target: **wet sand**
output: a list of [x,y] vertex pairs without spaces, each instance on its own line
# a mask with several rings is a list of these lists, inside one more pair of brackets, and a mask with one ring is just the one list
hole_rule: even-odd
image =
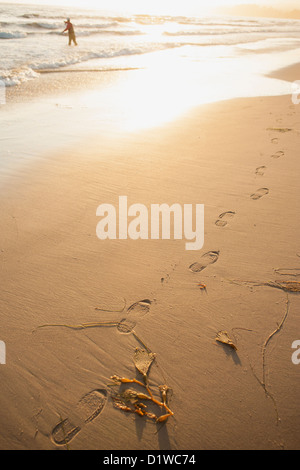
[[[299,366],[292,363],[292,343],[299,338],[299,294],[281,289],[285,281],[300,281],[299,208],[299,157],[300,107],[292,104],[291,96],[240,99],[203,106],[166,125],[140,132],[119,134],[117,139],[102,139],[96,135],[64,152],[56,152],[9,177],[9,182],[1,192],[0,212],[1,216],[1,340],[6,342],[7,364],[1,366],[1,415],[0,445],[2,449],[254,449],[299,449]],[[185,251],[185,240],[99,240],[96,235],[96,208],[103,203],[117,205],[119,195],[127,195],[129,204],[205,204],[205,243],[201,251]],[[175,414],[162,426],[135,414],[125,413],[113,406],[110,375],[138,378],[133,361],[134,349],[146,347],[157,355],[149,373],[151,389],[158,395],[157,386],[167,384],[171,389],[169,406]],[[217,332],[226,330],[238,350],[215,341]],[[82,328],[66,327],[109,321],[111,325]],[[122,321],[128,323],[127,333],[117,325]],[[46,324],[66,325],[37,328]]]

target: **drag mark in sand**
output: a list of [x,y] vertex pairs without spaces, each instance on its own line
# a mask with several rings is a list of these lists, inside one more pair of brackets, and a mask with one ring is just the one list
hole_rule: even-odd
[[[266,381],[266,358],[267,348],[269,344],[275,335],[281,331],[287,318],[289,313],[290,303],[288,292],[286,294],[286,306],[284,314],[282,319],[278,325],[277,323],[277,327],[265,340],[262,347],[262,380],[258,377],[250,361],[249,361],[251,370],[255,378],[263,389],[265,393],[266,397],[270,398],[273,403],[274,408],[276,413],[276,421],[278,426],[280,420],[276,401],[275,399],[268,389]],[[228,336],[226,332],[223,331],[218,333],[216,340],[220,342],[228,345],[236,351],[236,347]],[[253,283],[251,284],[262,285],[266,285],[271,287],[275,287],[272,282],[268,283]],[[297,283],[299,288],[297,291],[292,290],[291,292],[300,292],[300,287],[300,283]],[[246,284],[251,283],[251,281],[244,281],[241,283]],[[282,290],[287,290],[283,287],[281,287]]]
[[267,128],[268,131],[273,131],[283,133],[289,132],[294,130],[291,128]]
[[212,251],[205,253],[201,258],[199,262],[196,262],[190,265],[189,268],[192,272],[200,272],[205,269],[209,265],[214,263],[218,260],[220,252],[218,251]]
[[123,312],[126,306],[126,299],[123,299],[124,304],[122,308],[123,309],[118,310],[114,310],[106,309],[98,307],[95,307],[95,310],[100,311],[106,312],[119,313]]
[[292,280],[282,281],[284,280],[279,280],[264,282],[257,281],[239,280],[229,280],[231,279],[227,280],[231,283],[239,285],[244,285],[249,287],[252,288],[252,286],[259,287],[263,287],[265,286],[279,289],[288,293],[300,293],[300,282],[298,281]]
[[277,426],[280,420],[276,401],[272,394],[268,390],[266,382],[266,357],[267,347],[270,342],[275,335],[282,329],[286,320],[288,316],[290,303],[289,298],[287,293],[286,300],[286,309],[283,317],[281,321],[278,325],[276,329],[267,337],[263,345],[262,350],[262,380],[259,379],[255,373],[253,368],[250,363],[250,366],[255,377],[264,390],[267,397],[268,397],[272,400],[276,414]]
[[261,188],[259,189],[249,197],[254,200],[257,200],[266,195],[269,193],[269,189],[267,188]]
[[274,269],[274,272],[282,276],[291,276],[296,277],[300,276],[300,268],[293,268],[287,269],[281,268],[283,269]]
[[105,389],[97,389],[88,393],[82,397],[75,407],[75,410],[78,415],[78,423],[72,423],[69,418],[63,419],[54,427],[51,433],[51,439],[54,444],[58,446],[66,445],[68,449],[68,444],[77,436],[84,426],[94,420],[103,410],[106,403],[107,393]]
[[285,321],[286,321],[289,311],[290,302],[289,300],[288,293],[286,296],[286,309],[283,317],[281,321],[278,325],[276,329],[268,336],[264,343],[262,351],[262,357],[263,375],[262,384],[264,387],[266,389],[265,367],[266,369],[265,362],[266,350],[268,345],[271,340],[283,327]]
[[[133,303],[127,310],[128,315],[120,320],[116,320],[96,322],[77,324],[47,324],[41,325],[36,328],[37,329],[48,327],[63,327],[73,329],[83,329],[101,327],[116,327],[122,333],[131,333],[137,322],[139,318],[149,312],[151,303],[150,299],[146,299]],[[125,305],[121,310],[110,310],[99,308],[97,306],[96,310],[107,312],[123,312]]]
[[220,213],[218,220],[214,224],[220,227],[225,227],[228,223],[228,221],[234,217],[235,213],[234,211],[228,211],[221,214]]

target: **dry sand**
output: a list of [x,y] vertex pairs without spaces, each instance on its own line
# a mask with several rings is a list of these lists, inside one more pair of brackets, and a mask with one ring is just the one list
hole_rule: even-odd
[[[1,338],[7,346],[7,364],[1,366],[1,410],[0,449],[66,449],[52,441],[65,431],[55,427],[63,419],[66,434],[72,427],[77,428],[68,446],[73,449],[299,449],[300,413],[299,365],[292,364],[292,342],[300,339],[299,314],[299,295],[262,284],[276,280],[300,279],[273,270],[300,268],[299,221],[299,157],[300,107],[292,104],[290,96],[234,100],[204,106],[165,126],[104,141],[97,136],[64,154],[55,154],[10,178],[10,183],[1,194],[1,252]],[[96,209],[101,202],[117,205],[119,195],[127,195],[129,204],[178,203],[205,204],[205,244],[201,251],[185,251],[184,240],[117,240],[100,241],[96,236]],[[36,328],[44,324],[77,324],[106,321],[119,321],[128,315],[135,323],[134,331],[157,356],[149,374],[152,387],[165,383],[173,390],[170,405],[174,414],[163,427],[114,408],[110,396],[110,375],[136,377],[132,358],[135,348],[142,347],[133,334],[123,334],[114,326],[76,330],[64,327]],[[188,267],[210,251],[219,251],[218,259],[200,272],[191,272]],[[216,333],[225,329],[238,347],[236,351],[215,341]],[[151,300],[150,310],[127,311],[131,305],[143,299]],[[228,224],[215,224],[226,210],[236,213],[230,218],[220,218]],[[261,188],[267,188],[257,200],[250,197]],[[282,326],[266,345],[267,339],[283,320]],[[88,422],[84,420],[96,410],[100,413]],[[200,288],[197,283],[205,283],[206,291]]]

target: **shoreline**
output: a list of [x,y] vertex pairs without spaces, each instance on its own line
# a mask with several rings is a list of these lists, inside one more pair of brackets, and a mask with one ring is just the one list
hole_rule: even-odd
[[[120,74],[129,73],[141,70],[139,67],[130,67],[126,68],[119,68],[104,70],[75,69],[47,70],[36,71],[39,75],[36,79],[32,79],[15,86],[6,88],[7,100],[7,104],[15,104],[18,102],[29,102],[34,98],[42,96],[52,95],[56,93],[60,95],[70,92],[103,86],[103,75],[110,75],[118,77]],[[286,81],[293,82],[300,79],[300,63],[275,70],[266,76]]]
[[[39,77],[21,83],[20,85],[6,88],[7,98],[7,105],[16,104],[19,102],[28,102],[39,97],[58,95],[59,96],[71,92],[103,86],[102,71],[76,71],[60,70],[62,71],[44,72],[39,72]],[[120,70],[122,69],[114,69],[104,73],[106,74],[118,75],[120,72],[124,73],[132,71],[137,69]]]
[[292,82],[300,80],[300,64],[294,64],[294,65],[277,70],[268,75],[271,78],[278,78],[287,81]]
[[[272,280],[298,280],[294,270],[299,268],[299,220],[296,216],[295,202],[299,196],[298,130],[300,123],[300,107],[293,105],[290,96],[274,97],[242,98],[204,105],[165,125],[133,133],[121,133],[115,139],[94,135],[64,152],[56,151],[47,158],[11,176],[10,184],[1,198],[1,333],[7,347],[7,364],[3,366],[0,393],[2,397],[0,443],[1,449],[63,449],[55,440],[57,426],[62,418],[80,430],[69,443],[70,449],[161,449],[299,449],[297,430],[300,407],[298,369],[291,361],[291,346],[299,331],[299,296],[265,285]],[[128,195],[128,204],[141,203],[148,207],[153,203],[205,204],[205,243],[201,252],[185,251],[184,240],[99,240],[96,236],[96,209],[102,202],[117,205],[118,195]],[[121,321],[124,317],[130,319],[137,335],[157,357],[149,376],[155,386],[166,384],[172,389],[171,408],[175,415],[160,429],[138,416],[134,418],[113,407],[109,385],[111,375],[135,377],[132,359],[135,348],[140,346],[133,334],[124,334],[114,327],[74,330],[64,327],[37,328],[45,324],[75,325],[89,323]],[[89,423],[84,422],[85,404],[89,411],[94,411],[95,390],[101,391],[104,406]],[[226,330],[238,346],[237,352],[214,341],[220,330]],[[262,346],[287,313],[286,319],[262,357]],[[197,273],[188,268],[196,262],[204,267]],[[142,300],[150,300],[146,308],[135,308]],[[76,77],[78,89],[83,86],[82,78]],[[199,284],[206,285],[206,292],[200,289]]]

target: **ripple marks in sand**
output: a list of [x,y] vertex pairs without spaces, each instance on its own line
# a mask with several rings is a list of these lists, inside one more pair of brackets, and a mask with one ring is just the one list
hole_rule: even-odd
[[60,446],[69,444],[79,433],[84,426],[95,419],[102,411],[106,403],[107,393],[105,389],[96,389],[84,395],[76,405],[75,410],[78,415],[78,423],[73,423],[67,418],[59,422],[53,429],[51,433],[51,440],[55,445]]
[[254,200],[257,200],[266,195],[269,193],[269,189],[267,188],[261,188],[259,189],[249,197]]
[[120,321],[117,326],[118,332],[128,334],[132,332],[132,331],[136,325],[137,321],[150,311],[151,302],[149,299],[146,299],[133,303],[127,310],[127,316]]
[[192,272],[200,272],[205,269],[208,265],[215,263],[218,260],[220,251],[211,251],[206,253],[201,257],[200,262],[196,262],[190,265],[189,268]]

